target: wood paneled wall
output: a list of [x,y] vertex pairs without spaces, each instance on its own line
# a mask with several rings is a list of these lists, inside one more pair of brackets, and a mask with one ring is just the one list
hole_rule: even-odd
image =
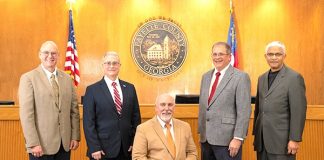
[[[101,79],[102,75],[100,60],[104,52],[108,50],[114,50],[120,53],[122,64],[120,77],[135,84],[141,104],[153,104],[157,94],[166,92],[174,94],[199,94],[200,80],[203,73],[212,68],[210,57],[211,46],[216,41],[226,41],[229,22],[229,0],[125,0],[121,1],[111,0],[77,0],[73,7],[74,23],[80,63],[81,83],[78,89],[79,97],[85,93],[85,87]],[[252,96],[256,93],[257,77],[268,69],[263,55],[265,46],[269,41],[278,40],[285,42],[287,49],[286,63],[304,76],[307,88],[307,94],[308,104],[324,104],[324,94],[322,94],[324,86],[324,58],[322,53],[324,49],[324,34],[320,26],[324,26],[324,0],[270,0],[233,0],[238,32],[239,67],[250,75],[252,83]],[[54,40],[60,48],[60,58],[58,67],[63,69],[68,31],[68,4],[63,0],[35,0],[31,1],[21,0],[0,0],[0,83],[0,100],[13,100],[17,103],[17,93],[20,75],[34,68],[39,64],[38,51],[41,43],[49,39]],[[160,79],[150,77],[139,70],[132,58],[130,51],[132,37],[139,25],[149,19],[159,17],[170,18],[180,25],[186,34],[188,42],[188,55],[181,69],[171,76]]]
[[[19,108],[16,106],[9,107],[0,107],[0,160],[27,160],[27,155],[25,151],[23,133],[20,124],[18,112]],[[297,160],[322,160],[324,156],[323,147],[324,149],[324,106],[314,106],[308,106],[305,128],[303,135],[303,140],[297,155]],[[198,105],[176,105],[175,117],[176,117],[189,123],[191,126],[193,137],[199,152],[200,153],[199,141],[197,132],[198,126],[197,118],[198,112]],[[253,150],[253,136],[251,135],[253,119],[251,115],[248,136],[243,145],[243,160],[256,160],[255,153]],[[81,124],[81,139],[80,146],[77,150],[72,152],[72,160],[85,160],[87,159],[85,155],[87,150],[84,136],[82,122]],[[141,113],[143,122],[154,116],[154,109],[153,105],[140,105]],[[80,109],[81,117],[82,119],[82,106]]]

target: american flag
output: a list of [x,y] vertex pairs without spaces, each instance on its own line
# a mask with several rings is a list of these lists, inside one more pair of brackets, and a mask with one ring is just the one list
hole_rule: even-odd
[[232,54],[231,61],[232,66],[236,67],[237,69],[238,65],[238,61],[237,46],[236,31],[235,29],[234,16],[232,2],[232,0],[230,2],[230,24],[228,32],[228,36],[227,43],[231,46],[231,50]]
[[77,51],[75,38],[74,31],[72,14],[72,10],[69,10],[69,34],[67,46],[66,56],[65,63],[65,67],[64,69],[67,74],[71,75],[71,77],[74,81],[75,86],[79,86],[78,85],[80,82],[80,76],[78,60],[78,55]]

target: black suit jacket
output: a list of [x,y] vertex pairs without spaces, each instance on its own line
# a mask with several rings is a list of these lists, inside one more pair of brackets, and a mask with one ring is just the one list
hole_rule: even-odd
[[121,145],[122,143],[123,147],[123,152],[128,154],[125,156],[130,156],[128,152],[129,147],[132,146],[135,134],[136,128],[141,122],[139,106],[136,91],[133,85],[125,81],[119,80],[123,96],[122,112],[120,116],[117,111],[111,94],[104,79],[102,79],[96,83],[91,85],[87,87],[84,99],[83,108],[83,125],[88,148],[87,155],[89,157],[91,157],[91,153],[102,150],[106,153],[105,157],[110,158],[117,157],[120,151]]

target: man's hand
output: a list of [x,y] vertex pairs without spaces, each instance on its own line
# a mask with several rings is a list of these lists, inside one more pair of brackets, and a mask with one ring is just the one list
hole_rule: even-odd
[[76,150],[78,148],[79,144],[79,142],[75,140],[71,140],[70,145],[70,150]]
[[92,158],[96,160],[99,160],[103,157],[101,156],[106,154],[101,150],[102,151],[98,151],[91,154]]
[[43,154],[42,147],[39,145],[31,147],[31,154],[35,157],[41,157]]
[[231,157],[235,157],[237,154],[239,150],[242,143],[242,141],[238,139],[233,138],[230,143],[229,146],[228,151],[229,149],[230,155]]
[[288,148],[287,146],[288,151],[288,155],[289,154],[295,155],[296,154],[299,147],[299,142],[294,141],[290,140],[288,143]]

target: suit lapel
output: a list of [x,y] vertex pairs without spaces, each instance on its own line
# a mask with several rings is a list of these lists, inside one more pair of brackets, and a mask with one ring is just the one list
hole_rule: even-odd
[[213,96],[211,101],[209,105],[210,107],[211,105],[217,98],[220,94],[231,79],[233,75],[234,71],[234,68],[230,65],[226,71],[224,76],[220,82],[218,83],[214,96]]
[[[267,96],[279,85],[283,78],[286,70],[286,69],[284,65],[283,67],[279,72],[271,86],[268,91],[266,95]],[[268,85],[268,73],[266,77],[267,87]]]
[[123,106],[122,111],[123,112],[124,108],[125,110],[124,106],[127,106],[128,99],[129,95],[127,94],[130,92],[127,92],[127,86],[125,82],[119,79],[120,89],[121,87],[123,97],[122,104],[122,108]]
[[63,76],[63,72],[62,74],[58,69],[57,71],[57,76],[59,88],[59,103],[59,107],[62,103],[62,96],[60,96],[61,95],[63,95],[63,91],[64,87],[62,87],[67,85],[65,80]]
[[166,149],[167,147],[168,152],[171,153],[169,147],[168,149],[167,141],[166,137],[162,129],[162,127],[160,123],[159,123],[157,118],[155,115],[153,123],[153,128],[155,131],[157,135],[158,135],[165,147]]
[[42,68],[41,65],[37,68],[38,73],[39,71],[40,76],[39,76],[41,80],[45,85],[48,90],[49,90],[52,95],[54,95],[54,92],[52,87],[46,75],[46,74]]
[[117,109],[116,109],[114,101],[108,87],[106,82],[105,81],[103,77],[102,80],[100,82],[100,87],[106,96],[108,101],[107,105],[108,103],[107,107],[110,107],[111,106],[115,112],[116,113],[118,114]]
[[174,158],[178,157],[178,156],[180,149],[181,143],[180,145],[181,133],[181,126],[179,126],[179,125],[173,118],[173,122],[174,128],[173,126],[174,132],[175,141],[176,151],[176,157]]

